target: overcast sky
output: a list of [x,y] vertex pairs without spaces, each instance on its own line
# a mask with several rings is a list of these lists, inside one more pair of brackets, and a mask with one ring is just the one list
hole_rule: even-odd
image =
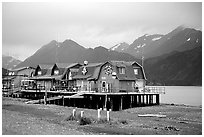
[[184,25],[190,27],[201,30],[202,28],[202,3],[160,3],[151,3],[147,2],[143,3],[126,3],[124,2],[120,3],[116,2],[112,3],[90,3],[2,3],[2,54],[11,55],[21,60],[23,60],[31,55],[42,46],[53,40],[57,40],[62,43],[66,39],[71,39],[85,47],[91,47],[93,48],[100,45],[109,48],[121,42],[126,42],[130,44],[137,38],[145,34],[165,34],[171,31],[180,25]]

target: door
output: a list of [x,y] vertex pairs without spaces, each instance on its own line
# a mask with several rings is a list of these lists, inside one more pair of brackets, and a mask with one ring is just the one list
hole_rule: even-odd
[[101,85],[102,89],[102,92],[106,92],[106,81],[102,81],[102,87]]
[[112,92],[112,84],[111,83],[107,83],[107,92]]

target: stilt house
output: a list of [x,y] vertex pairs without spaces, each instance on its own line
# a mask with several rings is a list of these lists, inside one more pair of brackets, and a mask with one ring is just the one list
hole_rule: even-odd
[[106,92],[114,92],[112,93],[119,92],[138,92],[142,91],[145,85],[146,78],[145,75],[144,70],[142,66],[136,62],[115,61],[108,61],[110,62],[100,63],[91,63],[80,67],[78,74],[73,78],[76,79],[76,85],[79,91]]

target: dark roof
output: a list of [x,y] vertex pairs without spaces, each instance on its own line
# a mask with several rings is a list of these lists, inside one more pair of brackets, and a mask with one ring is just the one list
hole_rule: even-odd
[[53,69],[51,68],[55,65],[53,64],[54,65],[43,64],[39,64],[38,66],[42,69]]
[[89,79],[87,80],[92,79],[97,79],[99,75],[101,66],[105,63],[92,63],[88,64],[86,67],[85,65],[87,72],[85,75],[82,73],[84,66],[80,67],[77,75],[72,78],[75,79]]
[[40,67],[41,71],[42,71],[42,75],[37,77],[40,77],[46,75],[51,75],[51,71],[54,66],[52,63],[52,65],[48,64],[50,65],[46,64],[40,64],[36,67]]
[[117,68],[122,67],[126,68],[125,69],[125,74],[120,74],[118,71],[118,69],[115,70],[117,71],[116,74],[117,74],[116,77],[120,80],[131,80],[132,81],[137,79],[134,73],[134,71],[131,63],[130,62],[120,61],[110,61],[111,64]]
[[[143,66],[138,63],[135,61],[127,61],[129,62],[123,61],[109,61],[113,64],[112,65],[119,67],[125,67],[126,69],[126,70],[125,74],[121,74],[117,73],[119,76],[119,80],[123,80],[127,79],[131,80],[132,79],[139,79],[143,78],[141,79],[146,79],[146,78]],[[138,75],[136,75],[135,76],[134,71],[132,66],[135,64],[138,64],[136,65],[142,69],[138,70],[140,71]]]
[[2,79],[2,80],[6,81],[11,80],[17,77],[15,76],[7,76]]
[[56,63],[57,67],[58,67],[60,72],[59,71],[59,75],[63,75],[64,76],[68,69],[69,69],[77,65],[82,65],[78,63]]
[[60,68],[67,68],[71,65],[75,63],[56,63],[57,67]]
[[[82,72],[84,66],[80,67],[79,71],[77,75],[72,78],[77,79],[82,79],[93,80],[97,80],[99,76],[101,69],[101,67],[107,63],[109,63],[113,66],[116,67],[116,77],[120,80],[129,80],[133,81],[137,79],[141,79],[145,78],[146,79],[144,74],[143,67],[139,64],[137,62],[131,61],[133,62],[117,61],[108,61],[110,62],[100,63],[93,63],[89,64],[86,66],[87,72],[85,75]],[[139,75],[135,75],[133,65],[136,63],[139,69]],[[125,69],[125,74],[120,74],[118,68],[120,67],[124,67]]]
[[46,72],[45,76],[46,75],[51,76],[52,70],[53,69],[47,69]]
[[[37,65],[41,68],[42,73],[43,74],[34,78],[36,79],[58,79],[58,80],[62,78],[65,74],[68,69],[75,66],[76,65],[80,64],[78,63],[58,63],[51,65],[45,64],[41,64]],[[52,75],[52,71],[55,66],[56,64],[56,66],[59,70],[59,74],[57,75]]]
[[34,68],[29,66],[25,66],[27,67],[23,67],[10,70],[13,71],[18,71],[26,69],[36,69]]

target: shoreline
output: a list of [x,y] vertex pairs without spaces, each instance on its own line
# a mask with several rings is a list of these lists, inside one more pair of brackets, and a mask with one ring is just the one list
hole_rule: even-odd
[[202,108],[202,105],[195,106],[186,104],[178,104],[170,103],[172,104],[168,103],[160,103],[160,105],[166,105],[175,106],[179,106],[192,107],[197,107]]

